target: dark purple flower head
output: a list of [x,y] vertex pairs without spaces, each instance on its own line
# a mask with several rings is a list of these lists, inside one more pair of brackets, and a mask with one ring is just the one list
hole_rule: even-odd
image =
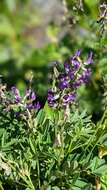
[[[67,60],[66,60],[62,66],[63,66],[63,71],[61,72],[57,67],[58,72],[56,73],[58,73],[57,78],[55,75],[53,85],[53,90],[49,90],[48,93],[48,98],[47,98],[49,106],[52,107],[56,107],[60,108],[68,105],[68,106],[75,102],[77,90],[81,85],[87,82],[90,77],[91,73],[91,69],[87,68],[87,65],[92,63],[92,52],[89,54],[87,59],[85,63],[80,59],[80,54],[82,53],[78,49],[74,56],[71,57]],[[56,97],[59,95],[59,96],[57,99]]]

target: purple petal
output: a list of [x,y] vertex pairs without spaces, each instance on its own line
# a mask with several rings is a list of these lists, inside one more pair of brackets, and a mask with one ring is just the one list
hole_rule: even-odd
[[36,103],[34,103],[34,109],[35,109],[39,110],[41,106],[40,105],[39,101]]
[[70,71],[71,67],[70,63],[69,62],[65,62],[64,65],[65,72],[68,73]]
[[78,61],[74,59],[71,61],[73,66],[75,70],[78,70],[80,66],[80,65],[79,61]]
[[26,97],[29,97],[32,91],[31,89],[27,89],[26,92],[25,96],[26,94]]
[[31,94],[31,100],[33,101],[37,99],[35,98],[37,98],[35,93],[33,91]]
[[80,50],[77,50],[74,56],[73,55],[73,59],[74,59],[80,56],[81,52]]
[[80,80],[82,80],[85,84],[89,79],[90,78],[92,71],[91,73],[91,69],[86,69],[81,75],[79,79]]
[[19,90],[14,86],[10,88],[12,89],[11,90],[15,97],[15,103],[19,103],[21,100],[21,98]]
[[68,104],[74,102],[76,97],[76,94],[72,93],[73,94],[67,94],[63,96],[63,102],[64,104]]
[[72,71],[71,70],[68,74],[69,77],[72,81],[74,78],[74,72]]
[[93,60],[92,57],[93,59],[93,54],[92,50],[89,54],[87,59],[85,63],[83,63],[87,65],[92,64]]
[[16,94],[14,95],[19,95],[20,94],[18,89],[14,86],[12,87],[11,88],[12,93]]
[[30,110],[34,108],[32,103],[28,104],[27,105],[26,107],[28,107],[26,108]]
[[75,81],[73,85],[74,90],[75,89],[79,87],[79,85],[80,87],[83,82],[81,79],[79,79]]

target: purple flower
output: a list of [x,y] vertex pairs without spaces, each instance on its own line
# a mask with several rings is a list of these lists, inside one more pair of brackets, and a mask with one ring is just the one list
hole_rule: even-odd
[[27,109],[32,110],[34,107],[32,103],[28,103],[26,107]]
[[89,68],[85,70],[81,75],[79,79],[80,80],[81,80],[85,83],[89,80],[91,73],[91,68],[90,70]]
[[73,67],[72,69],[77,70],[80,68],[80,63],[78,59],[80,55],[81,51],[80,53],[80,49],[79,51],[78,49],[74,56],[70,58],[70,61]]
[[69,78],[64,74],[60,74],[58,78],[59,79],[59,83],[58,86],[60,90],[64,90],[64,89],[69,87]]
[[66,73],[69,73],[70,69],[71,71],[71,66],[69,62],[66,61],[64,64],[64,68]]
[[21,97],[18,89],[14,86],[10,88],[12,89],[11,90],[15,97],[15,103],[19,103],[21,101]]
[[27,89],[26,92],[25,96],[26,94],[26,97],[29,97],[32,91],[31,89]]
[[79,87],[82,86],[80,85],[84,83],[83,82],[80,78],[78,79],[74,82],[72,86],[74,90]]
[[35,98],[37,98],[35,93],[33,91],[31,94],[31,100],[33,101],[37,99]]
[[47,96],[48,103],[50,107],[54,107],[55,105],[55,94],[50,88],[48,91],[48,98]]
[[29,88],[26,92],[26,95],[27,99],[28,99],[32,101],[36,100],[37,97],[36,96],[35,92],[34,92],[30,89]]
[[34,92],[30,89],[29,88],[26,92],[27,101],[26,99],[27,103],[27,107],[26,105],[27,109],[31,110],[34,109],[38,109],[36,110],[40,109],[40,104],[38,100],[37,102],[37,97],[35,93],[36,92]]
[[59,88],[60,90],[64,90],[64,89],[69,87],[69,83],[67,79],[64,80],[59,82]]
[[39,102],[38,100],[35,104],[34,102],[34,109],[35,109],[39,110],[41,107]]
[[77,70],[79,69],[80,65],[79,61],[75,60],[77,59],[72,59],[71,62],[73,66],[74,69]]
[[26,108],[30,110],[34,109],[39,110],[41,106],[40,105],[39,101],[32,103],[28,103],[26,107],[28,107]]
[[73,55],[73,59],[74,59],[80,56],[81,52],[80,50],[77,50],[74,56]]
[[68,75],[71,81],[72,80],[73,80],[75,76],[74,73],[74,71],[70,71],[68,74]]
[[92,56],[93,58],[93,54],[94,53],[90,52],[86,61],[84,64],[87,65],[91,64],[93,61]]
[[[58,68],[58,73],[60,73],[58,77],[55,76],[54,79],[53,85],[56,85],[53,87],[53,91],[51,90],[48,91],[48,102],[49,106],[53,107],[57,107],[57,105],[59,109],[60,108],[64,106],[68,106],[75,101],[76,97],[77,89],[79,87],[83,84],[87,82],[91,74],[91,69],[86,68],[86,66],[84,66],[92,63],[92,53],[91,51],[89,55],[85,64],[80,58],[80,54],[82,53],[78,49],[74,56],[70,57],[69,59],[64,62],[63,67],[63,72],[59,71],[60,68]],[[57,92],[57,96],[59,95],[58,99],[57,97],[56,99],[56,90]],[[54,90],[55,88],[55,92]],[[62,106],[61,104],[62,102]],[[61,68],[62,70],[62,67]]]
[[71,94],[67,94],[63,96],[63,104],[65,105],[71,103],[73,103],[75,101],[76,95],[72,93]]

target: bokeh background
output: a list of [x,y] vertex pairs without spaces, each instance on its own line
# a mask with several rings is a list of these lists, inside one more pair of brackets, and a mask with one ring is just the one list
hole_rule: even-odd
[[103,93],[102,76],[107,73],[107,51],[106,38],[107,40],[106,30],[102,32],[103,24],[106,29],[106,22],[98,22],[100,15],[101,17],[99,7],[102,2],[97,0],[28,0],[0,0],[0,74],[3,82],[7,84],[8,87],[15,85],[23,92],[27,85],[32,72],[33,74],[33,87],[36,91],[43,106],[46,100],[47,90],[50,84],[50,80],[52,72],[52,66],[55,61],[63,62],[66,57],[70,56],[78,49],[82,49],[82,57],[84,60],[89,51],[92,50],[94,55],[94,61],[92,67],[92,77],[88,85],[84,86],[79,90],[78,95],[79,104],[81,110],[86,109],[88,113],[92,114],[94,121],[98,120],[101,116],[103,111],[102,101]]

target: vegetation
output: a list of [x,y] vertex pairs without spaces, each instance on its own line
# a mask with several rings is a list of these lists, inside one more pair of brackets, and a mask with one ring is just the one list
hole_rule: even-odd
[[37,0],[4,0],[0,2],[0,80],[0,173],[0,190],[94,190],[107,190],[107,69],[106,58],[107,48],[106,41],[107,33],[106,29],[107,13],[107,6],[106,1],[74,0],[51,0],[47,1]]

